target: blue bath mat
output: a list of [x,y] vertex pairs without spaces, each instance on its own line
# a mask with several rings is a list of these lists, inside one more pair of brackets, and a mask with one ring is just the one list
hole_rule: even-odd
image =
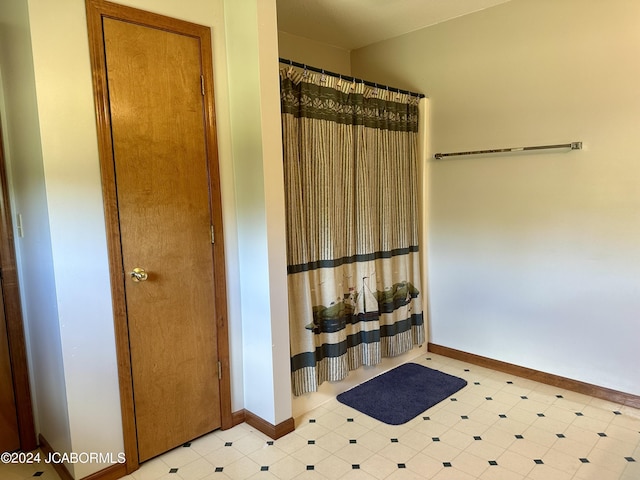
[[415,363],[406,363],[372,379],[337,396],[338,401],[382,422],[393,425],[399,425],[407,422],[426,410],[450,396],[468,384],[465,380]]

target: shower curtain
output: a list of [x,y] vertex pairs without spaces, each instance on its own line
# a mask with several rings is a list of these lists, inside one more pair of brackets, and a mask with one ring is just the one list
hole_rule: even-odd
[[418,98],[306,71],[301,73],[289,68],[281,70],[281,96],[286,202],[288,280],[292,384],[295,396],[315,391],[322,382],[343,380],[351,369],[379,363],[382,357],[399,355],[424,342],[425,336],[421,297],[418,223],[419,175],[417,148],[418,134]]

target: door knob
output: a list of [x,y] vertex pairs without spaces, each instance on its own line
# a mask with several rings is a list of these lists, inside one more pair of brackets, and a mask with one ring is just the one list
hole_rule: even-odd
[[130,273],[131,279],[135,282],[142,282],[147,280],[148,279],[148,275],[144,269],[139,267],[135,267]]

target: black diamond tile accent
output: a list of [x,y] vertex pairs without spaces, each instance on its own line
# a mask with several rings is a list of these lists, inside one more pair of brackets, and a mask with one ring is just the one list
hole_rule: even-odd
[[347,422],[352,423],[350,422],[354,422],[354,419],[352,418],[347,418]]
[[179,469],[177,468],[171,468],[169,471],[169,473],[173,474],[178,472]]
[[497,461],[493,460],[489,460],[491,461],[488,461],[489,465],[493,466],[497,466],[498,465]]
[[480,382],[474,382],[474,385],[480,385]]
[[491,397],[485,397],[485,399],[489,401],[493,400],[493,398]]
[[557,396],[556,394],[556,398],[564,398],[563,395],[558,394]]
[[626,461],[631,462],[636,462],[636,460],[632,457],[624,457]]
[[187,442],[181,446],[185,447],[183,448],[191,447],[191,443],[189,442]]
[[406,464],[402,463],[398,463],[397,465],[399,469],[404,469],[406,468]]
[[357,440],[355,439],[350,439],[349,442],[351,444],[356,444],[357,442]]
[[453,402],[457,402],[457,398],[451,398],[450,400]]
[[545,417],[544,413],[537,413],[537,416],[540,417]]
[[575,415],[578,416],[584,416],[582,412],[575,412]]
[[621,415],[623,414],[619,411],[614,411],[612,412],[616,415]]
[[311,471],[309,470],[313,470],[315,469],[314,465],[307,465],[306,468],[306,470]]
[[260,472],[261,471],[267,471],[269,470],[269,466],[261,466]]
[[482,440],[481,436],[476,436],[472,437],[477,441]]
[[432,437],[432,441],[434,442],[438,442],[440,441],[439,437]]
[[33,474],[34,477],[39,477],[43,475],[45,473],[42,471],[38,471]]
[[315,445],[315,440],[308,440],[308,445]]
[[502,418],[507,418],[507,415],[505,414],[499,414],[499,417]]
[[309,423],[316,423],[316,419],[309,419]]
[[466,420],[470,418],[466,415],[462,415],[461,418],[461,419]]
[[427,357],[426,360],[432,360],[432,358],[431,357]]
[[443,462],[443,466],[446,467],[452,467],[452,463],[450,462]]
[[430,420],[430,417],[426,416],[422,418],[424,419],[423,420],[427,421]]
[[274,441],[267,441],[267,443],[266,441],[267,445],[272,446],[274,445]]
[[353,464],[352,466],[352,470],[353,469],[355,470],[360,469],[360,465],[358,464]]
[[580,458],[579,460],[583,463],[590,463],[588,459],[586,458]]
[[469,372],[471,370],[469,369],[464,369],[465,372]]
[[524,438],[523,435],[518,434],[514,436],[516,437],[514,438],[518,439],[522,439]]
[[555,435],[559,438],[566,438],[564,434],[560,433],[559,433]]
[[521,396],[520,398],[525,400],[529,398],[526,396]]
[[218,472],[222,472],[224,467],[216,467],[215,470],[215,472],[220,473]]
[[398,439],[396,438],[392,438],[390,439],[391,443],[398,443]]
[[233,446],[232,445],[233,443],[231,442],[225,442],[224,446],[227,447]]
[[607,437],[607,434],[603,432],[601,432],[597,434],[601,437]]
[[509,384],[513,384],[513,381],[508,381],[505,383]]
[[537,464],[544,464],[543,460],[539,459],[534,459],[534,462]]

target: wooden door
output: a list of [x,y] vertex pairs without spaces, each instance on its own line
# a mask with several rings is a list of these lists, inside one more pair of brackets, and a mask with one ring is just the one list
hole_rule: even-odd
[[[113,19],[104,19],[104,28],[107,76],[110,99],[117,193],[126,296],[139,454],[141,462],[221,426],[216,341],[211,218],[206,145],[204,133],[200,51],[198,39]],[[136,268],[144,269],[148,278],[141,282],[129,274]]]
[[[97,0],[87,1],[96,101],[111,269],[128,472],[136,468],[138,464],[217,428],[230,426],[230,392],[228,376],[228,354],[226,338],[226,315],[219,182],[214,129],[209,29],[204,27]],[[136,453],[137,462],[131,464],[131,453]],[[136,437],[132,446],[132,428]]]
[[17,414],[13,384],[13,380],[6,324],[5,318],[4,301],[2,293],[2,289],[0,289],[0,452],[11,452],[20,448],[20,439],[19,435]]

